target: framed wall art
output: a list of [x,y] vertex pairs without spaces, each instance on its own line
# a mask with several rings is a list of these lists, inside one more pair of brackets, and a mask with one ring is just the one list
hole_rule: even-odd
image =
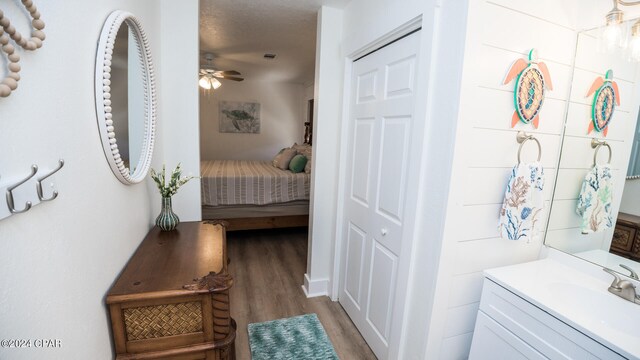
[[224,133],[243,133],[260,134],[260,103],[244,102],[219,101],[219,132]]

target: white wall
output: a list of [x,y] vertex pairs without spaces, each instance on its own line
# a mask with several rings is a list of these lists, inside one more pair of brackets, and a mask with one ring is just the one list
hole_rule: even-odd
[[[545,200],[550,200],[559,151],[565,111],[569,95],[576,35],[585,18],[597,18],[603,4],[568,1],[549,1],[537,2],[496,0],[492,1],[474,0],[469,3],[457,133],[455,145],[452,178],[435,294],[426,353],[426,358],[457,359],[467,357],[473,333],[484,269],[529,261],[537,259],[542,245],[542,236],[529,242],[500,240],[497,230],[498,211],[502,201],[509,170],[514,165],[519,144],[515,140],[516,131],[522,129],[536,136],[542,144],[546,180]],[[540,57],[549,67],[554,89],[548,93],[540,115],[540,126],[537,130],[519,123],[514,130],[509,127],[513,108],[513,83],[502,86],[501,81],[514,60],[525,55],[531,47],[538,49]],[[523,157],[536,158],[536,146],[527,146],[523,151]]]
[[303,85],[303,91],[301,100],[300,105],[302,118],[301,119],[303,125],[302,129],[304,137],[304,122],[309,121],[309,117],[308,115],[309,111],[308,106],[309,106],[308,101],[314,98],[314,83],[309,85]]
[[[489,268],[529,261],[537,258],[544,238],[539,236],[530,241],[508,241],[500,238],[497,230],[498,216],[510,170],[517,161],[516,131],[524,130],[539,138],[544,152],[542,161],[547,179],[553,179],[559,149],[566,99],[568,95],[575,38],[575,32],[566,26],[567,19],[545,19],[544,12],[564,13],[562,7],[541,7],[537,13],[522,5],[507,1],[470,1],[469,6],[457,133],[452,177],[433,314],[430,327],[427,354],[430,358],[455,359],[467,357],[471,342],[482,284],[482,270]],[[511,119],[513,112],[513,82],[502,86],[502,80],[515,59],[525,56],[532,47],[537,48],[541,58],[549,67],[554,89],[547,93],[540,115],[540,126],[536,131],[531,125],[519,124],[511,130]],[[522,154],[525,159],[535,159],[537,148],[528,143]],[[546,205],[551,198],[552,181],[548,181],[545,188]]]
[[344,70],[344,61],[341,50],[343,11],[325,6],[318,12],[316,50],[316,62],[314,88],[314,119],[311,191],[307,272],[304,276],[303,288],[309,296],[327,295],[333,268],[336,225],[336,203],[338,187],[338,172],[342,110],[342,93]]
[[[3,179],[25,173],[32,163],[52,167],[60,157],[67,163],[56,177],[60,196],[52,202],[38,205],[25,214],[16,215],[0,221],[0,240],[3,248],[0,255],[0,339],[60,339],[62,347],[55,349],[14,349],[0,348],[0,358],[17,359],[113,359],[108,312],[104,304],[105,294],[152,224],[160,208],[150,207],[150,200],[158,196],[148,183],[125,187],[112,173],[103,153],[98,131],[94,101],[94,76],[96,45],[103,23],[110,12],[116,9],[128,10],[139,16],[148,35],[154,58],[158,62],[161,53],[162,29],[182,28],[175,23],[184,19],[183,14],[195,8],[189,6],[172,12],[173,22],[162,24],[159,2],[148,0],[137,1],[107,0],[96,2],[68,0],[63,3],[37,2],[38,7],[46,24],[44,46],[36,52],[20,51],[22,70],[18,89],[9,98],[0,98],[0,175]],[[13,2],[2,9],[24,35],[30,33],[24,13]],[[197,61],[197,53],[184,52],[180,41],[171,45],[174,52],[179,53],[182,64]],[[158,139],[156,154],[175,151]],[[159,126],[172,119],[161,112]],[[162,74],[158,74],[160,90],[165,82]],[[197,18],[197,11],[186,15]],[[178,84],[175,91],[183,91]]]
[[620,206],[620,212],[622,212],[635,215],[640,216],[640,180],[636,179],[634,180],[626,180],[625,183]]
[[[222,80],[223,85],[219,89],[212,91],[200,90],[200,152],[203,160],[226,159],[261,160],[271,160],[282,148],[291,146],[295,142],[302,143],[304,131],[303,124],[306,118],[306,113],[302,111],[301,104],[304,92],[303,85],[291,83],[257,82],[248,80],[240,82],[226,81]],[[252,102],[260,103],[261,109],[260,134],[249,134],[223,133],[219,132],[219,101]]]
[[[162,41],[157,69],[161,74],[158,106],[159,116],[161,120],[158,137],[162,139],[162,150],[154,156],[153,167],[157,169],[166,164],[168,169],[173,169],[178,163],[182,163],[183,175],[200,176],[200,163],[198,142],[199,136],[199,124],[198,117],[199,101],[197,84],[199,64],[199,0],[176,1],[162,0],[161,4]],[[173,198],[173,209],[182,221],[199,221],[201,217],[200,183],[199,179],[194,179],[182,187]],[[156,215],[160,208],[160,196],[153,196],[153,208]]]

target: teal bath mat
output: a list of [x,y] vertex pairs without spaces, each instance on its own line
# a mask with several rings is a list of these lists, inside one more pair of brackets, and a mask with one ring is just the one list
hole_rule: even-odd
[[248,325],[249,338],[252,360],[305,360],[310,359],[335,360],[339,359],[329,339],[316,314],[307,314],[305,315],[259,323],[253,323]]

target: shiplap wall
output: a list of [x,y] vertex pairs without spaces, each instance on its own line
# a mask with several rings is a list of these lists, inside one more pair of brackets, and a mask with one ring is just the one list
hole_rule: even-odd
[[[611,164],[614,187],[613,213],[617,214],[623,194],[624,185],[637,118],[639,105],[637,87],[638,64],[627,61],[622,53],[603,54],[597,52],[597,30],[579,34],[576,54],[574,75],[566,127],[565,138],[563,145],[556,190],[546,238],[546,244],[564,251],[572,253],[597,249],[609,250],[613,229],[594,234],[582,235],[580,230],[581,218],[575,211],[578,197],[584,177],[593,164],[594,150],[590,147],[591,138],[605,139],[612,148],[612,157]],[[618,84],[621,104],[616,108],[610,124],[607,138],[597,132],[587,133],[590,118],[593,95],[586,97],[586,93],[596,77],[603,76],[607,69],[613,69],[614,79]],[[606,163],[609,154],[606,148],[601,148],[598,152],[598,163]]]
[[[511,169],[517,161],[516,157],[519,145],[516,141],[517,130],[523,130],[535,136],[542,145],[542,162],[546,173],[545,196],[545,209],[549,208],[555,175],[567,102],[570,93],[572,69],[576,41],[575,14],[577,8],[574,1],[470,0],[469,7],[456,151],[449,205],[453,218],[446,226],[443,247],[442,277],[438,281],[448,285],[441,288],[447,298],[439,310],[444,311],[443,327],[440,331],[442,342],[438,352],[443,359],[459,359],[467,357],[473,333],[481,292],[483,269],[520,263],[537,259],[542,245],[544,225],[540,227],[541,232],[530,241],[512,241],[501,239],[497,230],[498,215]],[[540,126],[535,130],[532,125],[519,123],[512,129],[510,120],[514,110],[513,99],[514,82],[502,86],[502,81],[514,60],[525,57],[531,48],[538,49],[540,59],[548,65],[554,89],[547,93],[540,115]],[[525,144],[522,153],[523,161],[534,160],[537,155],[537,148],[533,142]]]

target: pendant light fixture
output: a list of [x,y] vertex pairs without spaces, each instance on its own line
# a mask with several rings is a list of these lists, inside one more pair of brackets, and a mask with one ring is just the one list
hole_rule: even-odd
[[629,61],[640,62],[640,20],[636,20],[631,27],[631,35],[629,45]]
[[626,30],[623,22],[624,20],[624,13],[616,7],[618,6],[617,0],[614,0],[614,7],[605,15],[605,26],[603,29],[601,37],[607,51],[615,50],[615,48],[622,48],[626,47]]
[[629,61],[640,62],[640,20],[635,21],[629,30],[629,24],[624,22],[624,12],[618,8],[618,5],[629,6],[640,5],[640,1],[631,1],[613,0],[613,8],[605,15],[605,25],[600,32],[599,41],[599,47],[602,52],[612,52],[620,50],[625,52]]

